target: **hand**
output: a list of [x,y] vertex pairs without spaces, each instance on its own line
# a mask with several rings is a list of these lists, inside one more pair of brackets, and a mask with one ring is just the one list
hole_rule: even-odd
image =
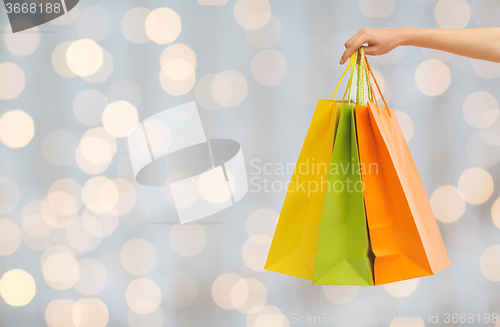
[[382,55],[389,52],[398,46],[401,45],[403,33],[405,28],[387,29],[361,28],[361,30],[345,43],[346,49],[341,58],[340,63],[341,65],[345,63],[356,50],[366,43],[369,45],[364,47],[364,53],[368,55]]

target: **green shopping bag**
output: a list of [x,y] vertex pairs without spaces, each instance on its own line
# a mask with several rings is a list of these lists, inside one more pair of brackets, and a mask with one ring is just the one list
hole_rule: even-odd
[[322,214],[313,278],[313,284],[320,285],[374,285],[373,278],[373,255],[371,251],[363,195],[363,187],[357,142],[355,116],[355,105],[348,103],[339,103],[341,111],[338,129],[336,134]]

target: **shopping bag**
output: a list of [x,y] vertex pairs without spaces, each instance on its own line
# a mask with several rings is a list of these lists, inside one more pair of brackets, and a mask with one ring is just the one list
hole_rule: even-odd
[[312,280],[316,250],[323,206],[324,194],[323,185],[326,181],[332,152],[335,132],[338,119],[337,101],[325,100],[319,100],[292,176],[279,218],[266,263],[264,269]]
[[343,103],[338,128],[336,134],[324,202],[319,235],[314,269],[313,284],[330,285],[361,285],[368,286],[373,285],[373,277],[370,245],[363,196],[363,183],[361,179],[356,131],[355,112],[355,104]]
[[[388,107],[381,93],[385,108],[369,102],[367,107],[360,107],[356,109],[357,130],[360,160],[363,167],[362,178],[365,186],[364,197],[372,251],[375,255],[374,266],[374,277],[376,285],[435,274],[450,263],[445,247],[423,185],[393,110]],[[380,91],[369,65],[366,60],[366,71],[371,74]]]

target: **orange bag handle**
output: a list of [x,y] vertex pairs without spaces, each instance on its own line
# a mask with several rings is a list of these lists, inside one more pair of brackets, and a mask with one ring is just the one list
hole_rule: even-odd
[[367,61],[365,57],[366,67],[368,71],[371,75],[375,83],[383,101],[387,109],[388,108],[389,108],[385,99],[382,93],[379,85],[377,81],[369,64],[368,59]]

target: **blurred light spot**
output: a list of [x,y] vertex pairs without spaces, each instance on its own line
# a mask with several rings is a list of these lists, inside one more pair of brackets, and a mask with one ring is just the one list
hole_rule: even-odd
[[72,316],[75,326],[80,327],[104,327],[108,324],[109,320],[109,314],[108,309],[105,303],[99,299],[95,298],[91,298],[89,299],[81,299],[76,302],[72,310]]
[[66,54],[66,59],[69,69],[75,74],[79,76],[89,76],[95,74],[103,64],[103,50],[95,41],[88,39],[82,39],[72,42],[67,49]]
[[46,161],[53,166],[57,167],[61,167],[69,165],[74,159],[74,153],[77,146],[77,142],[74,136],[69,132],[65,130],[62,129],[58,130],[54,130],[48,133],[44,138],[42,144],[42,153]]
[[287,317],[283,315],[280,309],[275,306],[264,306],[261,310],[255,313],[247,315],[247,327],[262,327],[266,326],[279,327],[290,327],[290,323]]
[[469,139],[466,145],[467,155],[471,162],[478,166],[483,167],[489,167],[493,166],[500,161],[500,151],[495,149],[489,144],[488,144],[483,136],[484,131],[480,131],[473,134]]
[[82,153],[87,160],[94,164],[103,164],[109,162],[112,158],[114,154],[112,150],[107,142],[101,138],[97,137],[88,137],[81,140],[80,146]]
[[79,278],[79,266],[74,256],[64,252],[56,253],[48,257],[42,265],[42,269],[45,280],[53,289],[62,290],[71,288]]
[[242,280],[242,277],[234,273],[227,273],[219,276],[216,279],[213,283],[211,289],[214,302],[220,307],[226,310],[230,310],[235,309],[231,297],[231,291],[236,283]]
[[162,72],[169,78],[176,81],[188,79],[190,77],[195,73],[194,68],[190,63],[185,60],[181,59],[175,59],[166,62],[162,67]]
[[19,227],[15,223],[8,219],[0,219],[0,256],[4,256],[13,254],[17,250],[21,243],[21,235]]
[[214,100],[221,105],[227,107],[232,107],[240,105],[247,96],[248,92],[248,88],[246,79],[239,73],[233,70],[225,71],[216,75],[212,82],[211,88],[213,97]]
[[384,285],[384,291],[390,295],[397,298],[407,297],[413,294],[418,287],[419,283],[419,279],[409,279],[411,280],[406,280],[398,282],[388,284]]
[[[487,118],[494,121],[491,125],[479,131],[481,137],[488,145],[496,147],[500,146],[500,120],[497,116],[499,111],[495,111],[495,114],[490,115],[489,113],[494,112],[490,110],[489,112],[485,114],[481,120],[480,125],[482,126],[486,125]],[[489,116],[495,116],[493,117],[487,117]]]
[[251,314],[259,312],[265,305],[267,301],[267,294],[265,286],[260,282],[256,279],[252,278],[246,278],[238,281],[234,284],[231,290],[231,301],[233,305],[236,309],[242,313],[247,314]]
[[136,275],[145,274],[152,269],[156,262],[156,252],[154,247],[148,241],[139,238],[128,241],[122,248],[120,254],[120,258],[123,268],[130,273]]
[[63,42],[56,46],[52,54],[52,65],[54,69],[57,73],[63,77],[67,78],[71,78],[77,76],[76,74],[71,71],[68,65],[66,58],[66,53],[69,47],[73,43],[70,41],[66,41],[68,42]]
[[247,221],[246,226],[247,231],[249,236],[264,235],[271,237],[273,236],[277,223],[279,216],[275,211],[269,208],[263,208],[255,211],[251,214]]
[[407,317],[394,317],[389,327],[425,327],[425,323],[422,317],[416,316],[411,316]]
[[[26,146],[32,139],[35,133],[35,128],[33,120],[29,114],[21,110],[12,110],[4,113],[0,118],[0,140],[7,146],[11,148],[20,148]],[[0,69],[0,77],[1,75],[1,67]]]
[[291,88],[293,96],[299,101],[304,104],[312,104],[317,101],[318,98],[325,98],[327,89],[326,82],[327,84],[326,78],[323,73],[318,70],[314,68],[307,67],[300,70],[295,73],[291,80]]
[[99,91],[95,89],[89,89],[80,92],[75,98],[73,102],[73,111],[75,116],[78,121],[87,126],[91,126],[98,125],[102,122],[102,114],[108,103],[107,99],[105,95]]
[[482,254],[480,258],[480,263],[481,271],[485,277],[492,281],[500,281],[500,245],[494,245],[487,248]]
[[162,69],[159,74],[160,84],[163,90],[171,95],[176,96],[182,95],[186,94],[192,89],[196,82],[196,78],[195,74],[190,75],[187,79],[181,80],[175,80],[171,78],[164,74]]
[[156,9],[150,12],[146,19],[145,24],[146,33],[149,38],[154,42],[160,44],[165,44],[174,42],[181,32],[182,28],[181,19],[179,15],[173,10],[165,7]]
[[51,207],[56,213],[64,216],[75,215],[79,209],[77,204],[74,198],[69,194],[63,191],[53,191],[47,195],[47,200]]
[[493,221],[495,225],[499,228],[500,228],[500,198],[498,198],[493,205],[492,208],[491,212]]
[[20,196],[20,192],[19,188],[15,182],[6,177],[0,177],[0,215],[9,213],[13,212],[18,205],[21,199]]
[[86,208],[82,215],[82,223],[86,231],[91,235],[97,238],[105,237],[111,235],[115,231],[119,224],[119,218],[118,213],[116,209],[112,209],[111,211],[104,213],[95,213]]
[[483,128],[491,126],[495,121],[495,119],[491,119],[492,115],[497,117],[500,111],[498,102],[494,96],[489,93],[485,91],[478,91],[468,95],[463,104],[463,113],[466,121],[471,125],[477,128]]
[[115,183],[111,180],[104,176],[100,176],[89,179],[85,185],[82,191],[83,200],[85,204],[90,210],[94,212],[99,213],[109,212],[115,206],[118,201],[118,191]]
[[155,311],[149,314],[138,314],[131,310],[129,310],[128,315],[128,322],[131,327],[162,327],[164,323],[164,314],[162,309],[159,306]]
[[498,27],[500,24],[500,3],[496,0],[474,0],[471,5],[472,12],[472,16],[476,24],[480,27]]
[[408,116],[405,112],[397,110],[398,111],[395,111],[398,122],[400,126],[406,142],[409,142],[412,138],[414,134],[414,127],[413,122],[410,116]]
[[90,234],[85,228],[81,220],[77,220],[72,224],[66,228],[66,236],[68,244],[76,250],[82,253],[94,250],[100,243],[102,239],[101,237],[96,237]]
[[271,17],[271,8],[270,4],[268,0],[237,0],[234,6],[234,13],[237,23],[246,29],[259,29],[263,27],[267,24]]
[[[32,201],[25,206],[21,214],[22,222],[22,226],[25,231],[29,234],[35,237],[43,237],[49,235],[53,231],[54,227],[48,224],[44,215],[43,208],[42,210],[43,201]],[[55,220],[52,216],[47,219],[49,221],[53,221]]]
[[181,256],[186,257],[197,255],[203,248],[205,246],[206,240],[205,232],[202,226],[194,222],[187,224],[176,224],[170,232],[170,243],[174,251]]
[[195,93],[197,102],[198,103],[205,108],[209,110],[217,110],[223,108],[223,106],[217,102],[213,97],[212,90],[212,83],[217,75],[218,74],[209,74],[205,75],[199,79],[196,85]]
[[[88,130],[82,138],[82,141],[75,151],[75,157],[78,167],[88,174],[99,174],[106,170],[111,162],[112,158],[116,152],[117,146],[116,139],[112,136],[102,127],[97,127]],[[81,144],[83,142],[87,139],[91,139],[96,138],[105,142],[109,146],[100,148],[105,152],[99,151],[94,151],[97,149],[87,148],[86,154],[83,152]],[[107,152],[108,147],[112,152]],[[86,145],[92,145],[93,141]],[[105,162],[100,164],[95,162]],[[109,160],[105,161],[104,158]],[[88,158],[85,156],[91,156]]]
[[[57,214],[65,216],[68,215],[76,215],[83,203],[81,194],[82,188],[77,182],[71,179],[67,178],[58,180],[52,184],[48,192],[47,198],[46,200],[50,206]],[[52,227],[63,227],[58,224]],[[68,225],[64,224],[64,228]]]
[[418,89],[424,94],[428,96],[435,96],[443,94],[448,88],[451,82],[451,75],[450,70],[446,64],[439,60],[435,59],[431,59],[423,62],[419,65],[415,72],[415,81]]
[[76,31],[79,36],[83,38],[88,38],[97,41],[104,39],[111,29],[111,18],[108,12],[103,8],[99,6],[94,5],[85,7],[81,10],[75,22]]
[[197,2],[201,5],[224,5],[229,1],[227,0],[197,0]]
[[287,73],[287,62],[284,56],[277,51],[272,49],[261,51],[255,55],[252,61],[251,66],[252,74],[256,81],[266,86],[270,86],[279,84],[285,77]]
[[12,33],[12,29],[10,25],[8,25],[4,33],[4,42],[7,49],[13,54],[17,56],[29,56],[39,47],[41,38],[40,37],[40,32],[39,27],[35,26],[27,30],[15,33]]
[[103,56],[103,62],[99,69],[93,74],[88,76],[82,76],[83,79],[88,82],[93,84],[100,83],[101,83],[107,80],[112,73],[114,68],[114,64],[113,59],[110,53],[102,48]]
[[358,0],[359,6],[362,12],[366,17],[379,18],[388,17],[393,11],[395,7],[395,0],[379,0],[375,1],[371,0]]
[[50,21],[48,22],[54,25],[69,25],[75,21],[78,16],[80,11],[79,7],[79,3],[77,3],[76,6],[65,14],[57,18]]
[[486,202],[490,197],[493,192],[494,187],[493,180],[491,176],[488,172],[481,168],[470,168],[463,172],[459,179],[458,184],[458,189],[462,192],[464,196],[466,201],[471,204],[480,204]]
[[130,9],[126,12],[122,19],[121,24],[122,31],[124,35],[127,39],[133,43],[139,44],[148,42],[150,40],[146,32],[145,23],[147,18],[151,11],[144,7],[138,7]]
[[142,101],[141,89],[138,85],[130,80],[126,79],[121,79],[113,82],[109,85],[105,93],[109,103],[121,100],[127,101],[135,107],[139,107]]
[[197,299],[198,289],[196,281],[193,277],[186,273],[182,272],[175,272],[166,276],[162,284],[163,297],[166,303],[175,308],[185,308],[189,306]]
[[467,1],[463,0],[439,0],[435,7],[435,14],[436,20],[440,27],[447,29],[458,29],[465,28],[470,21],[471,15],[470,7]]
[[466,209],[466,204],[464,196],[460,190],[455,187],[450,185],[451,186],[443,186],[435,190],[431,197],[430,201],[435,217],[442,222],[447,223],[456,221],[462,216]]
[[118,201],[115,206],[117,210],[118,214],[123,215],[128,213],[134,206],[136,202],[136,197],[135,188],[126,180],[122,178],[117,178],[112,180],[116,185],[118,189],[119,195]]
[[160,59],[160,66],[162,67],[168,62],[174,60],[181,59],[188,62],[195,70],[197,67],[197,60],[195,52],[187,45],[181,43],[177,43],[169,46],[165,48],[161,54]]
[[500,76],[500,63],[492,62],[484,60],[480,60],[472,59],[471,60],[472,67],[475,73],[484,78],[489,79],[495,78]]
[[[57,236],[53,229],[49,231],[47,235],[41,236],[35,236],[29,233],[37,234],[39,232],[32,232],[36,227],[36,225],[28,227],[23,226],[23,228],[21,231],[21,235],[23,243],[29,248],[36,251],[40,251],[45,250],[54,244]],[[42,228],[53,228],[46,223],[41,223]],[[38,216],[37,220],[41,219]]]
[[102,117],[103,125],[107,132],[116,137],[123,137],[128,136],[129,132],[137,125],[139,121],[137,109],[133,105],[126,101],[116,101],[109,104],[104,111]]
[[45,317],[48,327],[76,327],[73,321],[72,311],[75,304],[75,301],[68,299],[60,299],[58,300],[52,300],[47,307],[45,311]]
[[227,169],[226,171],[229,183],[231,187],[229,192],[228,189],[228,184],[226,180],[217,179],[217,175],[208,173],[202,174],[199,176],[198,185],[199,192],[203,199],[211,203],[221,203],[226,201],[230,198],[231,194],[230,192],[235,189],[235,184],[234,177]]
[[398,47],[383,55],[375,56],[373,58],[380,63],[384,64],[385,65],[391,65],[396,63],[400,61],[403,56],[405,52],[405,47]]
[[356,295],[358,294],[359,288],[358,286],[345,286],[330,285],[322,287],[325,297],[332,302],[336,304],[340,304],[347,303],[353,300]]
[[141,278],[133,281],[129,284],[126,290],[126,299],[127,303],[131,310],[139,314],[149,314],[155,311],[159,306],[162,300],[160,287],[153,281],[147,278]]
[[271,48],[277,43],[281,36],[281,25],[279,21],[275,16],[271,16],[269,20],[262,28],[258,29],[245,29],[245,34],[247,41],[255,47],[260,49]]
[[272,239],[266,235],[257,235],[249,238],[244,245],[242,249],[242,254],[245,265],[254,271],[259,272],[264,271],[264,267],[271,243]]
[[449,61],[452,57],[453,59],[454,54],[447,52],[437,50],[433,49],[422,48],[422,50],[425,56],[429,59],[436,59],[441,61],[444,62]]
[[36,287],[34,278],[26,271],[21,269],[14,269],[5,272],[0,280],[0,295],[6,303],[12,306],[23,306],[28,304],[32,300],[36,293]]
[[74,286],[75,289],[82,294],[87,295],[93,295],[97,294],[102,291],[107,281],[107,275],[105,267],[97,260],[92,258],[82,259],[83,260],[78,261],[79,270],[80,274],[78,279]]

